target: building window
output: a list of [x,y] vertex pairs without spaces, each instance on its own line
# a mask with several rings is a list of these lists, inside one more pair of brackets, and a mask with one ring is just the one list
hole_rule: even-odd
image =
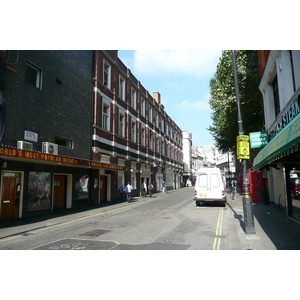
[[141,104],[141,112],[142,116],[146,117],[145,116],[145,101],[146,100],[142,99]]
[[131,104],[132,108],[136,109],[136,91],[133,89],[131,89]]
[[110,109],[109,105],[105,104],[103,104],[103,108],[102,121],[102,128],[106,130],[109,130],[109,126],[110,114]]
[[125,100],[125,80],[121,77],[119,77],[119,96],[121,100]]
[[57,136],[55,136],[55,143],[61,146],[73,149],[74,144],[73,140]]
[[159,149],[159,139],[157,136],[156,141],[156,152],[160,152]]
[[150,130],[149,139],[149,149],[152,150],[153,150],[153,135],[151,131]]
[[105,61],[104,60],[103,71],[103,82],[104,86],[105,86],[110,89],[111,79],[111,66]]
[[41,89],[42,71],[37,67],[28,62],[27,61],[26,72],[26,82],[30,83],[31,84],[36,87],[36,88]]
[[272,85],[273,89],[274,105],[275,113],[275,117],[277,117],[280,112],[280,108],[279,95],[278,83],[277,74],[273,81]]
[[142,127],[141,132],[141,145],[144,146],[145,146],[145,129],[146,128]]
[[119,136],[123,137],[126,135],[124,134],[125,126],[124,127],[125,116],[123,114],[119,114]]
[[153,122],[153,118],[152,109],[150,106],[149,111],[149,122],[153,123],[151,122]]
[[159,118],[158,114],[156,114],[155,119],[155,123],[156,127],[159,127]]
[[134,142],[136,142],[136,123],[134,122],[132,122],[132,127],[131,136],[131,140]]

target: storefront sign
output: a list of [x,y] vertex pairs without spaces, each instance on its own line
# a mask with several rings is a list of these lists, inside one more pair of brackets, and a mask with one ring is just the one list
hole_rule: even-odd
[[113,165],[109,164],[85,160],[75,158],[59,156],[57,155],[53,155],[37,152],[12,148],[0,147],[0,157],[4,156],[34,160],[38,161],[51,162],[61,164],[65,164],[81,166],[85,166],[95,168],[99,168],[115,170],[125,170],[124,166]]
[[270,131],[270,140],[272,139],[288,124],[299,114],[300,110],[300,95],[298,95],[294,100],[279,118],[277,121],[273,126]]
[[253,132],[255,133],[250,133],[250,144],[251,148],[256,148],[263,147],[268,144],[268,133],[266,132]]

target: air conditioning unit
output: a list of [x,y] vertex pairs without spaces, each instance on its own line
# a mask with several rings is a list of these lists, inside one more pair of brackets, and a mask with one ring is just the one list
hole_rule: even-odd
[[42,152],[45,153],[49,154],[58,155],[58,145],[54,143],[47,142],[43,142],[42,145]]
[[33,149],[33,143],[25,141],[18,141],[17,144],[17,149],[28,150],[32,151]]

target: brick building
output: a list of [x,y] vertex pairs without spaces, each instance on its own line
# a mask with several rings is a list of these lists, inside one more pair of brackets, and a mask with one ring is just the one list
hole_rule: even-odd
[[180,188],[182,181],[183,160],[182,145],[182,132],[173,120],[166,113],[160,99],[160,94],[156,91],[152,97],[118,57],[118,51],[95,51],[94,96],[93,153],[93,160],[105,163],[110,163],[125,167],[125,171],[111,172],[107,175],[103,169],[101,179],[107,187],[107,193],[111,193],[108,198],[116,196],[118,186],[130,182],[133,187],[133,196],[140,195],[140,186],[145,181],[148,187],[150,181],[154,184],[156,191],[160,191],[163,180],[166,182],[168,189]]
[[181,131],[165,112],[160,102],[160,95],[156,92],[152,98],[145,89],[118,58],[117,51],[19,51],[0,51],[0,140],[1,196],[0,220],[28,217],[62,208],[71,208],[83,205],[98,205],[105,201],[113,201],[119,198],[118,186],[130,180],[134,187],[133,195],[138,195],[141,181],[153,182],[158,191],[164,178],[169,188],[180,188],[182,169],[182,140]]

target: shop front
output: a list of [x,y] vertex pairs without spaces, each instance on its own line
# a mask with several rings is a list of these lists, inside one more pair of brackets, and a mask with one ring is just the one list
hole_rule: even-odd
[[110,194],[110,176],[107,171],[123,171],[124,167],[116,165],[106,164],[85,160],[70,157],[66,157],[12,148],[0,147],[1,184],[0,199],[1,203],[0,208],[0,220],[8,220],[39,215],[61,209],[69,209],[83,206],[96,205],[103,201],[107,200]]
[[253,166],[253,170],[260,170],[269,171],[268,179],[269,187],[270,199],[279,205],[285,207],[289,216],[300,218],[299,186],[300,162],[300,114],[299,114],[279,132],[276,135],[257,155],[254,160]]

